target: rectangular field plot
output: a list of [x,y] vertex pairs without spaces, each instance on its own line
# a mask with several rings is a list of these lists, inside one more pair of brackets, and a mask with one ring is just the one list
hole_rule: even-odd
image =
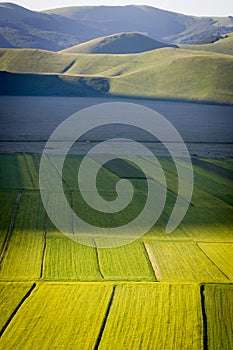
[[1,154],[0,157],[0,171],[1,175],[0,186],[3,189],[17,189],[21,187],[21,175],[19,169],[17,157],[17,155],[13,154],[7,155],[9,154]]
[[4,259],[1,267],[0,278],[3,279],[34,279],[40,277],[41,268],[44,244],[45,213],[41,201],[39,193],[28,193],[24,192],[22,196],[18,213],[16,217],[14,229],[4,253]]
[[217,268],[194,243],[188,242],[160,242],[154,241],[149,243],[145,243],[146,248],[157,278],[159,281],[174,282],[228,282],[227,278]]
[[195,172],[194,178],[195,184],[200,189],[204,190],[210,194],[214,197],[223,201],[229,205],[233,206],[233,182],[229,178],[212,173],[197,166],[194,168]]
[[3,334],[1,341],[1,347],[9,350],[34,349],[71,349],[94,350],[111,297],[112,293],[112,286],[108,285],[95,284],[90,285],[86,284],[61,284],[45,283],[39,285],[21,307]]
[[[80,189],[78,184],[81,184],[83,189],[88,191],[90,188],[90,183],[93,176],[93,169],[99,164],[91,158],[88,158],[89,163],[86,169],[85,178],[78,181],[79,168],[82,160],[84,156],[78,156],[68,155],[64,163],[63,170],[63,178],[64,184],[67,189],[76,191]],[[117,175],[108,170],[106,167],[101,166],[97,176],[96,181],[96,185],[99,191],[112,191],[116,184],[119,179]]]
[[10,319],[13,313],[32,286],[32,284],[28,283],[9,283],[3,282],[5,283],[0,283],[0,298],[1,302],[0,313],[0,333],[2,329]]
[[36,155],[36,154],[32,155],[28,154],[18,154],[17,156],[19,171],[20,172],[21,184],[22,188],[27,189],[38,189],[39,187],[39,169],[40,155]]
[[233,298],[233,285],[205,285],[204,289],[205,303],[205,309],[207,320],[207,328],[208,350],[226,350],[233,349],[233,306],[232,302]]
[[203,334],[200,293],[198,285],[172,285],[160,283],[152,284],[140,284],[124,285],[116,287],[113,300],[110,311],[100,344],[98,349],[103,350],[109,349],[126,350],[152,349],[161,350],[203,350]]
[[191,207],[188,211],[180,226],[179,226],[186,234],[190,238],[196,241],[209,242],[233,242],[233,208],[221,208],[217,207],[215,208]]
[[[46,244],[46,248],[44,265],[43,278],[47,279],[58,280],[72,280],[93,281],[97,281],[102,279],[99,269],[98,265],[96,248],[90,246],[84,245],[78,243],[73,240],[64,236],[62,237],[47,237]],[[83,244],[91,244],[90,240],[83,240]]]
[[[117,280],[150,281],[154,281],[155,279],[153,270],[142,242],[135,242],[129,244],[114,248],[98,248],[98,254],[100,269],[104,278],[107,280]],[[105,243],[100,239],[97,244]],[[105,244],[107,240],[106,238]],[[111,245],[111,239],[110,242]]]
[[[72,206],[75,212],[81,219],[95,227],[95,233],[98,234],[102,232],[101,228],[112,228],[120,226],[127,225],[131,221],[135,219],[141,212],[146,202],[146,197],[143,192],[139,191],[134,192],[133,198],[128,205],[129,199],[129,194],[126,192],[121,192],[121,202],[125,203],[123,206],[124,210],[117,210],[116,213],[111,213],[107,212],[110,206],[112,201],[116,199],[116,192],[112,191],[100,191],[98,196],[100,196],[105,200],[103,208],[103,211],[97,210],[86,203],[83,198],[84,194],[91,201],[93,206],[98,204],[98,199],[94,192],[90,191],[86,191],[81,194],[80,192],[72,192]],[[80,232],[80,226],[78,222],[77,223],[74,217],[74,232]],[[136,225],[133,227],[131,226],[131,233],[138,229]],[[143,226],[144,222],[141,223]]]
[[218,267],[230,280],[233,280],[233,244],[227,243],[199,243],[198,245],[202,250]]
[[[73,231],[72,218],[72,213],[70,212],[66,213],[62,204],[64,200],[64,194],[62,193],[57,192],[55,193],[44,193],[44,201],[46,205],[46,209],[53,217],[58,218],[62,224],[63,232],[70,233],[74,232]],[[47,235],[53,235],[58,236],[56,235],[64,236],[62,232],[58,231],[58,230],[49,218],[48,218],[46,223],[46,227]],[[69,192],[65,192],[66,197],[67,201],[71,202],[70,199],[71,197]]]
[[17,192],[0,192],[0,252],[2,251],[3,245],[9,228],[11,223],[11,219],[14,209],[15,203],[17,196]]
[[145,178],[145,175],[140,169],[129,162],[122,159],[116,159],[118,160],[113,160],[104,165],[107,169],[121,178]]
[[1,182],[0,187],[6,189],[39,189],[39,169],[40,155],[34,154],[0,154],[1,176]]

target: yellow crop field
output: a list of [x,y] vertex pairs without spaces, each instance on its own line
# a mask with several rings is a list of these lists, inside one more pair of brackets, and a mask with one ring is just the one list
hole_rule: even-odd
[[[47,242],[44,265],[43,278],[47,279],[58,280],[82,280],[97,281],[102,279],[98,266],[96,249],[95,248],[80,244],[71,239],[64,237],[48,237]],[[88,244],[88,240],[82,242]]]
[[44,243],[45,213],[41,202],[39,193],[24,193],[22,196],[18,213],[16,219],[13,233],[4,253],[4,257],[1,268],[0,275],[0,279],[31,279],[40,278]]
[[199,243],[198,245],[202,250],[227,277],[232,281],[233,281],[233,243]]
[[233,298],[233,292],[232,285],[207,285],[204,287],[205,303],[205,308],[206,312],[207,324],[208,350],[228,350],[233,348],[233,306],[232,302]]
[[224,208],[218,207],[209,207],[201,206],[199,207],[195,207],[189,208],[188,212],[181,225],[180,224],[180,229],[184,230],[184,231],[189,238],[195,241],[206,242],[233,242],[233,232],[232,228],[233,220],[233,208],[231,207]]
[[110,312],[102,337],[99,348],[100,350],[113,349],[123,350],[127,349],[132,350],[138,349],[175,350],[203,350],[203,328],[201,312],[201,303],[199,289],[198,285],[187,285],[155,283],[156,284],[137,284],[117,286],[115,292]]
[[5,302],[3,304],[2,302],[0,317],[0,333],[7,325],[7,324],[10,320],[16,309],[19,304],[30,290],[32,287],[32,283],[18,282],[19,283],[10,282],[6,283],[0,282],[0,299]]
[[54,349],[68,349],[72,350],[78,348],[84,350],[94,350],[95,346],[107,308],[111,298],[113,286],[98,284],[92,285],[84,284],[80,285],[76,283],[72,284],[65,284],[45,283],[36,287],[30,296],[24,303],[7,328],[2,337],[1,342],[1,347],[9,350]]
[[[109,249],[103,248],[98,248],[98,252],[99,264],[102,274],[106,280],[117,280],[150,281],[154,281],[155,277],[148,256],[142,243],[138,241],[133,243],[118,247]],[[103,239],[97,242],[103,243]]]
[[214,266],[198,247],[197,245],[191,242],[175,242],[177,241],[165,242],[153,241],[145,244],[157,278],[159,281],[176,282],[214,282],[227,282],[227,278]]

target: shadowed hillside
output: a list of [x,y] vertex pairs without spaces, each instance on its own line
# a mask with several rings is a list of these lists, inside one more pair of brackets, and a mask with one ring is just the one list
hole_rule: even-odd
[[0,72],[0,77],[2,84],[0,87],[0,95],[35,96],[98,96],[105,95],[109,90],[108,78],[89,77],[71,76],[51,74],[19,74],[4,72]]
[[68,53],[78,53],[101,54],[119,54],[136,53],[148,51],[165,47],[176,47],[176,45],[168,44],[163,43],[150,38],[144,35],[137,33],[120,33],[109,36],[94,39],[85,43],[77,45],[73,47],[64,50],[61,52]]
[[221,38],[217,41],[213,43],[209,44],[197,45],[180,45],[181,48],[191,50],[205,51],[233,55],[233,33],[231,33]]

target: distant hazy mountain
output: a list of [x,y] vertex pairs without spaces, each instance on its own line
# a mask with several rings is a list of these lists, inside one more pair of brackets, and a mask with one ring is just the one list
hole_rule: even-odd
[[150,38],[141,34],[135,33],[120,33],[95,39],[89,41],[72,47],[64,50],[61,52],[68,53],[77,53],[100,54],[119,54],[138,53],[166,47],[176,47],[176,45],[168,44],[163,43]]
[[95,38],[122,32],[134,32],[143,34],[159,41],[170,43],[191,43],[201,42],[207,38],[211,41],[219,35],[233,31],[233,19],[231,16],[224,18],[194,17],[161,10],[147,6],[113,6],[79,7],[69,7],[40,12],[30,11],[17,5],[10,3],[0,3],[0,47],[37,48],[58,51]]

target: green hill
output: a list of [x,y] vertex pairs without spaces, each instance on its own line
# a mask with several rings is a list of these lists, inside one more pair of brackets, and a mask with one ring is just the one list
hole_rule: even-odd
[[[195,101],[204,101],[233,104],[233,72],[232,68],[233,62],[233,56],[207,52],[195,51],[172,48],[164,48],[142,53],[118,55],[52,53],[47,51],[28,49],[29,50],[0,49],[0,69],[5,80],[1,88],[0,94],[20,94],[21,89],[28,83],[28,87],[23,93],[31,95],[53,95],[78,96],[102,94],[116,96],[146,97],[153,98],[176,99]],[[15,73],[10,75],[4,72]],[[30,86],[35,87],[30,90]]]
[[189,50],[193,50],[204,51],[220,53],[224,54],[233,55],[233,33],[230,33],[225,36],[224,36],[217,41],[213,43],[209,44],[197,45],[180,45],[181,48]]
[[77,45],[67,49],[66,49],[61,52],[68,53],[78,53],[101,54],[119,54],[136,53],[148,51],[165,47],[176,47],[176,45],[168,44],[163,43],[150,38],[144,35],[137,33],[119,33],[116,34],[91,40],[85,43]]

